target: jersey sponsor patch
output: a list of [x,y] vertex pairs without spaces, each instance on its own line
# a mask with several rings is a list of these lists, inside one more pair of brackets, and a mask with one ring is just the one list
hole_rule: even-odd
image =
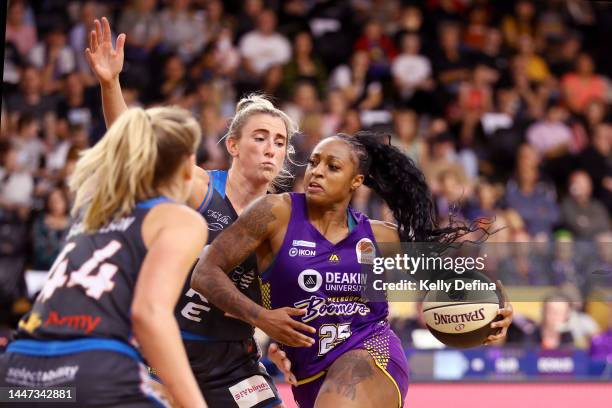
[[292,245],[292,246],[297,247],[316,248],[316,243],[311,241],[301,240],[293,240]]
[[292,247],[289,251],[289,256],[293,257],[297,256],[301,256],[312,257],[316,256],[316,251],[313,249],[308,249]]
[[240,382],[229,388],[229,390],[239,408],[249,408],[267,400],[276,397],[270,386],[264,377],[260,375],[254,375]]
[[43,386],[47,387],[74,381],[76,375],[79,369],[79,365],[72,366],[60,366],[49,369],[45,371],[40,370],[36,371],[33,371],[23,367],[9,367],[6,374],[4,381],[11,384],[26,386],[38,387]]
[[373,264],[375,256],[375,248],[373,242],[368,238],[361,238],[356,245],[355,249],[358,263],[363,264]]
[[306,269],[301,272],[298,277],[298,283],[301,289],[307,292],[316,292],[321,286],[323,282],[323,278],[321,274],[317,271],[313,269]]

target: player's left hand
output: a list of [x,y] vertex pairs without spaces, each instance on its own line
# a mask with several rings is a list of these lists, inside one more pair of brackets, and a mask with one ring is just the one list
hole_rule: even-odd
[[498,315],[502,315],[503,319],[491,323],[491,328],[499,329],[498,330],[497,334],[491,335],[487,337],[483,344],[485,345],[489,345],[500,341],[506,337],[508,328],[511,325],[513,317],[513,309],[512,305],[508,301],[508,297],[504,287],[501,281],[497,279],[496,284],[502,295],[502,298],[504,303],[504,307],[499,309]]
[[291,361],[287,357],[285,352],[279,348],[276,343],[270,343],[268,350],[268,357],[276,366],[281,372],[284,376],[285,382],[295,386],[297,385],[297,380],[295,376],[291,371]]

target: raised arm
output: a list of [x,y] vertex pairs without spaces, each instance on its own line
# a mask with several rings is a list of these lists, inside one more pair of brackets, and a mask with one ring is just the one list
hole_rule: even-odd
[[270,240],[275,232],[281,229],[288,221],[290,210],[285,197],[281,195],[267,195],[257,200],[248,207],[235,223],[217,237],[205,251],[195,268],[191,281],[191,287],[203,295],[211,302],[229,314],[260,328],[271,337],[290,346],[309,346],[315,343],[313,339],[297,331],[298,330],[314,333],[314,329],[290,318],[303,314],[304,310],[289,308],[268,310],[254,302],[238,290],[227,274],[254,252],[261,256],[265,256],[271,253]]
[[[123,96],[119,80],[119,75],[122,69],[124,60],[124,47],[126,39],[126,33],[119,34],[116,41],[116,48],[113,48],[111,30],[107,18],[103,17],[101,21],[94,20],[95,28],[90,34],[90,47],[85,50],[86,58],[90,67],[95,74],[100,84],[104,117],[107,128],[128,108]],[[192,193],[187,203],[192,208],[197,209],[201,204],[208,191],[209,177],[207,171],[195,165],[195,178]]]
[[102,96],[102,102],[105,121],[107,128],[112,124],[121,113],[128,109],[122,94],[119,79],[119,75],[123,67],[124,55],[124,46],[126,38],[126,34],[121,34],[117,37],[116,44],[116,48],[113,48],[110,25],[106,17],[103,17],[101,22],[96,19],[94,23],[96,28],[90,34],[90,46],[85,50],[86,58],[90,67],[96,76],[100,84]]

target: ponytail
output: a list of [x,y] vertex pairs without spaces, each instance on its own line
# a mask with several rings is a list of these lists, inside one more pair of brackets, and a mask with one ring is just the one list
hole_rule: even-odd
[[69,184],[71,191],[75,193],[75,200],[71,215],[82,219],[84,230],[90,232],[100,228],[112,219],[130,214],[137,202],[157,195],[156,187],[174,173],[183,159],[194,152],[200,140],[200,131],[196,121],[188,112],[179,108],[165,107],[146,110],[139,108],[129,109],[121,115],[108,130],[105,136],[93,147],[85,151],[77,163]]
[[432,196],[423,174],[417,167],[413,161],[395,147],[382,141],[380,137],[368,132],[359,132],[353,136],[342,134],[336,136],[349,144],[357,155],[359,163],[359,172],[365,175],[364,184],[372,189],[384,200],[391,210],[398,224],[398,233],[402,242],[427,242],[452,243],[464,235],[480,229],[475,226],[467,226],[457,222],[452,222],[448,227],[438,228],[436,224],[434,206]]

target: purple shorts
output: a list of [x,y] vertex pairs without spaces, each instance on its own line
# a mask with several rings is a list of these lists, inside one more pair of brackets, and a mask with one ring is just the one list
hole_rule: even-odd
[[[398,391],[400,402],[399,407],[401,408],[406,397],[408,386],[408,363],[401,342],[390,328],[369,337],[361,343],[361,347],[356,347],[353,349],[364,349],[371,355],[377,365],[393,382]],[[310,408],[314,407],[319,391],[326,377],[326,370],[318,377],[307,383],[292,387],[294,398],[299,408]]]

